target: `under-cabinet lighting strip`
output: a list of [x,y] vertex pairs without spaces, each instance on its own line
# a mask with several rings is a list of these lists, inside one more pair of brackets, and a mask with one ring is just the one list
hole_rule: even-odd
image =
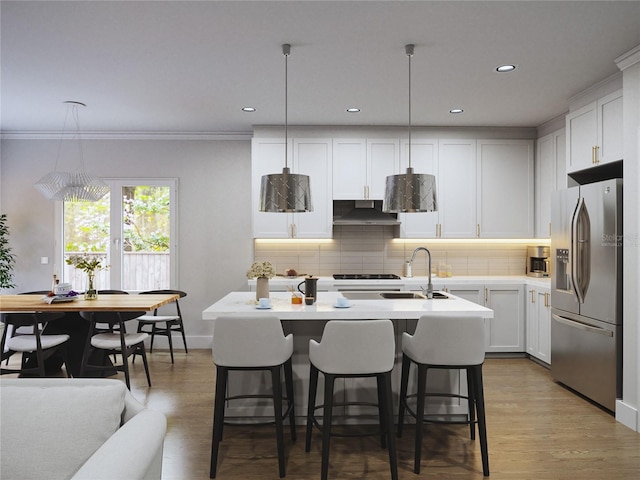
[[[390,241],[394,243],[418,243],[441,244],[467,244],[471,245],[484,244],[515,244],[538,245],[550,245],[550,239],[546,238],[514,239],[464,239],[426,238],[422,239],[416,238],[395,238]],[[272,244],[281,244],[286,243],[290,244],[329,243],[334,243],[335,239],[295,239],[256,238],[255,243]]]

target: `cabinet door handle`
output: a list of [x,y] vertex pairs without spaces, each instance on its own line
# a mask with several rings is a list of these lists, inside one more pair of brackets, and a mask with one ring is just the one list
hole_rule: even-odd
[[594,163],[597,164],[599,164],[599,148],[601,148],[597,145],[593,148],[595,148],[595,159]]
[[489,305],[488,304],[488,288],[485,288],[485,306]]
[[534,290],[530,290],[531,299],[531,303],[534,304],[535,304]]
[[480,224],[477,224],[477,236],[479,239],[480,235]]
[[549,301],[550,293],[545,292],[544,294],[545,302],[545,307],[549,307],[550,306]]

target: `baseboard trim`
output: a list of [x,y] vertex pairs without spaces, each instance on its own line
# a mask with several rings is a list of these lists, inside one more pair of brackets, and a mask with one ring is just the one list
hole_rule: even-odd
[[635,431],[640,432],[638,421],[638,411],[636,407],[633,407],[627,404],[622,400],[616,400],[616,407],[615,416],[616,420],[629,428]]

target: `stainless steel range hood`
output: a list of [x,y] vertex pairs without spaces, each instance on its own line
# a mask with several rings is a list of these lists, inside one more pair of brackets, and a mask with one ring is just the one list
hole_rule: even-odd
[[341,225],[400,225],[396,214],[390,214],[382,212],[382,200],[334,200],[334,217],[333,224],[338,226]]

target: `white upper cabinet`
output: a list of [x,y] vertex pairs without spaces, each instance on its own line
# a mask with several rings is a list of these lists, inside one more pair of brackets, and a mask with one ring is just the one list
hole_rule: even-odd
[[333,139],[333,198],[340,200],[360,200],[365,199],[380,200],[384,198],[386,176],[399,173],[399,139]]
[[357,200],[365,198],[367,179],[367,148],[365,139],[333,139],[333,198],[343,200]]
[[569,113],[566,117],[566,132],[567,136],[566,149],[567,172],[569,173],[585,169],[599,164],[606,163],[622,159],[622,128],[623,124],[622,111],[622,90],[618,90]]
[[258,211],[261,179],[263,175],[282,172],[284,165],[284,140],[253,138],[252,143],[252,229],[254,238],[331,238],[333,216],[331,178],[332,160],[332,144],[331,139],[314,138],[289,140],[288,157],[288,164],[293,173],[309,175],[310,179],[313,212],[301,213],[270,213]]
[[487,238],[531,238],[534,233],[533,225],[534,205],[534,169],[533,140],[478,140],[478,187],[479,199],[477,206],[478,237]]
[[564,128],[537,139],[535,178],[535,238],[550,238],[550,199],[552,191],[567,188],[566,171],[566,150],[565,145],[566,137]]
[[476,166],[476,140],[462,139],[447,139],[439,141],[439,152],[437,185],[438,213],[439,219],[438,236],[445,238],[476,238],[476,232],[477,173]]
[[383,200],[385,195],[386,177],[392,175],[401,173],[399,166],[399,139],[367,139],[367,158],[368,194],[367,199],[378,200]]
[[[432,238],[436,237],[439,231],[439,212],[412,213],[399,213],[397,218],[401,221],[400,228],[400,236],[403,238]],[[431,174],[436,177],[436,185],[439,180],[438,165],[438,139],[420,139],[411,141],[411,164],[416,174]],[[405,172],[409,164],[409,141],[404,139],[401,143],[400,168],[401,172]],[[438,187],[436,186],[436,197],[438,194]]]

